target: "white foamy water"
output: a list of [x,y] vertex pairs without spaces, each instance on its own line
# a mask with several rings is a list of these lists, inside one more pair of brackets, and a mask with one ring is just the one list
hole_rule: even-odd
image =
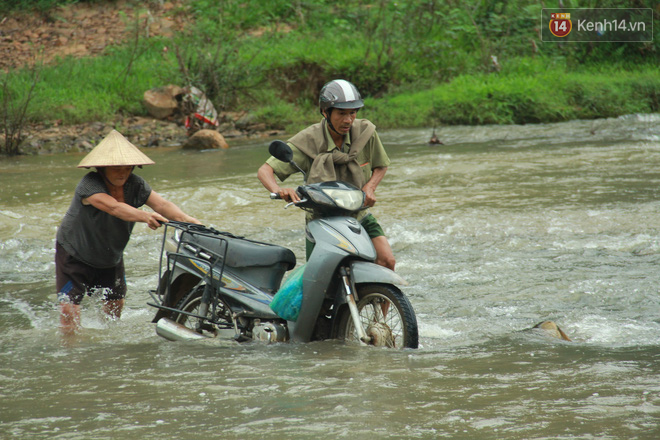
[[[86,298],[83,303],[83,333],[74,344],[64,344],[59,334],[54,291],[54,234],[83,170],[74,168],[81,156],[64,155],[0,160],[0,393],[1,438],[106,439],[286,438],[555,439],[655,439],[660,431],[660,295],[660,252],[660,115],[634,115],[608,120],[507,127],[438,127],[436,132],[446,145],[427,146],[432,129],[380,132],[393,163],[378,191],[379,202],[373,210],[390,237],[397,260],[397,270],[410,284],[404,289],[418,314],[421,349],[398,351],[348,346],[335,342],[269,345],[226,342],[172,343],[157,337],[153,325],[148,290],[156,288],[160,234],[138,224],[126,253],[129,293],[124,315],[119,322],[107,322],[99,312],[99,299]],[[304,256],[303,213],[271,199],[256,178],[256,170],[267,157],[267,141],[252,141],[219,152],[146,151],[158,164],[138,171],[158,191],[210,226],[290,247],[301,260]],[[573,339],[570,343],[525,330],[543,320],[553,320]]]

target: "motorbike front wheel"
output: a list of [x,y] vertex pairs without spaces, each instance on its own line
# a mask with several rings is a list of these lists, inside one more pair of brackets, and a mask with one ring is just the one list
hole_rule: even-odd
[[[211,312],[210,308],[204,313],[202,309],[202,298],[204,291],[204,286],[199,286],[191,291],[180,300],[175,308],[192,314],[197,316],[193,316],[184,313],[172,312],[170,319],[198,333],[212,337],[217,335],[217,327],[207,320],[196,317],[199,316],[211,317]],[[218,299],[216,305],[216,314],[218,321],[222,322],[224,327],[232,327],[232,321],[230,309],[222,300]]]
[[[411,304],[402,292],[394,286],[382,284],[362,284],[357,286],[357,307],[363,328],[371,340],[371,345],[393,348],[418,348],[418,330],[416,317]],[[348,341],[360,341],[350,312],[346,309],[339,321],[337,334],[339,339],[344,339]]]

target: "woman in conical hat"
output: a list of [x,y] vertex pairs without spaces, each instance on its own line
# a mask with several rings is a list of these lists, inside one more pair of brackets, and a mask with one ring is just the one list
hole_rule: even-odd
[[[79,164],[79,168],[97,168],[85,175],[76,188],[72,202],[57,232],[56,253],[56,280],[58,296],[60,303],[62,331],[66,334],[73,334],[80,326],[80,304],[84,296],[96,289],[104,290],[104,310],[110,318],[119,319],[123,307],[126,288],[123,252],[130,238],[135,222],[143,222],[155,230],[168,219],[199,224],[198,220],[186,214],[178,207],[155,192],[144,179],[132,173],[135,167],[155,163],[116,130],[112,130]],[[150,207],[154,212],[137,209],[144,205]]]

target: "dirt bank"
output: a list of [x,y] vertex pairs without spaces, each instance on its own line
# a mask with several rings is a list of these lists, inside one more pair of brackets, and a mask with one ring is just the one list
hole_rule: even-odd
[[[124,0],[109,2],[75,3],[43,13],[21,14],[0,17],[0,69],[8,70],[31,65],[37,60],[46,64],[68,56],[83,57],[98,55],[108,46],[121,43],[133,37],[136,27],[150,36],[172,36],[174,32],[182,30],[191,19],[182,1],[176,0],[161,2],[133,2]],[[86,151],[91,149],[114,127],[138,146],[143,147],[183,144],[188,136],[181,117],[166,121],[142,117],[118,117],[113,121],[96,122],[67,126],[54,121],[47,125],[42,124],[27,126],[23,131],[22,154],[46,154],[71,151]],[[224,124],[220,130],[231,145],[231,139],[273,135],[278,133],[262,130],[257,126],[236,124],[244,114],[221,114],[220,119]]]
[[48,12],[18,13],[0,17],[0,69],[6,70],[33,64],[36,60],[48,64],[59,58],[70,56],[79,57],[98,55],[108,46],[126,41],[137,28],[142,35],[157,36],[172,36],[174,32],[181,30],[189,19],[180,1],[156,2],[148,2],[136,8],[135,2],[119,0],[110,2],[76,3],[56,8]]
[[[178,146],[184,145],[189,134],[181,121],[166,121],[145,117],[128,117],[118,118],[110,122],[96,122],[74,125],[38,125],[30,126],[25,132],[24,140],[21,146],[21,153],[31,155],[89,151],[113,129],[117,129],[121,133],[135,145],[139,147]],[[221,132],[230,146],[237,139],[244,139],[266,137],[282,135],[283,132],[271,130],[261,130],[253,126],[247,126],[242,129],[235,128],[237,122],[230,118],[237,115],[222,114],[222,118],[232,121],[223,123],[231,128]]]

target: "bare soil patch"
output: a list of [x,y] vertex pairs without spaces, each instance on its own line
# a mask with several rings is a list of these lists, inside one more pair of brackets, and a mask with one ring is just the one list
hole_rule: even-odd
[[60,7],[48,12],[27,14],[23,13],[4,17],[0,16],[0,68],[6,71],[10,69],[31,65],[37,60],[47,64],[58,58],[64,58],[68,56],[80,57],[98,55],[108,46],[126,41],[135,31],[137,24],[143,36],[171,36],[176,31],[183,29],[186,19],[185,11],[179,2],[173,1],[163,3],[147,2],[137,8],[135,3],[123,0],[113,2],[77,3]]
[[[126,42],[135,37],[136,28],[141,32],[140,38],[159,36],[169,37],[182,30],[191,20],[181,0],[139,2],[124,0],[103,2],[77,3],[60,7],[46,13],[0,15],[0,69],[5,71],[32,65],[36,62],[47,64],[68,57],[83,57],[99,55],[109,46]],[[27,127],[24,131],[24,140],[20,149],[26,154],[43,154],[65,152],[90,151],[113,127],[117,129],[136,145],[142,147],[182,145],[189,136],[182,119],[159,120],[147,117],[118,117],[113,121],[95,122],[73,125],[63,125],[57,121]],[[219,115],[222,123],[220,132],[228,139],[240,137],[274,135],[273,131],[260,131],[254,127],[237,128],[236,123],[245,113]]]

